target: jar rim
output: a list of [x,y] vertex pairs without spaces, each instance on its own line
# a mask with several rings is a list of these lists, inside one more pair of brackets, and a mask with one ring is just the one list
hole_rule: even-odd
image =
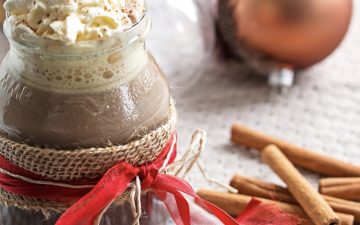
[[11,46],[26,52],[37,53],[44,55],[53,55],[70,56],[82,54],[99,54],[99,50],[103,53],[107,53],[115,51],[121,51],[139,40],[144,42],[151,28],[151,22],[147,7],[145,4],[145,12],[139,21],[131,27],[121,32],[114,33],[112,36],[91,40],[87,40],[79,41],[74,44],[67,44],[62,41],[54,40],[49,39],[27,33],[23,33],[14,38],[13,31],[8,17],[4,22],[3,29],[5,35],[9,41]]

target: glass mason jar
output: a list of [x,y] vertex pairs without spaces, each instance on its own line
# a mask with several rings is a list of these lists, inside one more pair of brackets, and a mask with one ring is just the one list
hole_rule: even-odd
[[[13,32],[13,27],[8,18],[4,24],[4,31],[10,42],[10,50],[4,59],[0,67],[0,133],[13,140],[32,145],[71,150],[80,148],[95,147],[123,144],[142,136],[168,120],[169,114],[170,97],[168,83],[163,73],[149,52],[145,49],[145,38],[149,31],[151,24],[149,17],[146,13],[139,23],[128,30],[108,38],[100,40],[82,41],[72,45],[65,46],[62,42],[35,37],[25,33]],[[46,219],[42,214],[27,211],[12,207],[0,206],[0,225],[38,225],[42,224],[47,225],[54,224],[58,215],[51,215],[50,219]],[[131,224],[132,216],[131,212],[127,206],[113,206],[105,216],[101,224],[105,225],[118,224]],[[162,224],[157,221],[152,223],[150,218],[146,224]],[[143,205],[151,204],[153,199]]]
[[[176,88],[172,94],[179,96],[186,96],[189,91],[196,87],[196,84],[201,81],[208,64],[214,56],[215,40],[216,38],[215,25],[216,0],[152,0],[147,2],[153,23],[153,27],[147,42],[148,47],[155,56],[161,67],[165,72],[171,85]],[[184,46],[181,48],[177,48],[173,51],[169,51],[174,46]]]

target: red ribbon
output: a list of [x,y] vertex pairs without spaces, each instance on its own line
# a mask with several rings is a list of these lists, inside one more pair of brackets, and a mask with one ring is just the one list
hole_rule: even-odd
[[296,225],[301,223],[301,220],[296,216],[292,214],[284,212],[275,204],[265,204],[261,201],[255,198],[253,198],[249,203],[243,212],[237,217],[236,221],[241,225]]
[[[217,224],[221,222],[227,225],[293,225],[298,224],[297,218],[283,212],[272,205],[261,204],[259,201],[253,200],[237,219],[235,220],[220,209],[212,204],[198,197],[190,185],[183,180],[175,176],[158,173],[170,153],[168,164],[170,164],[176,159],[176,134],[174,133],[170,140],[161,153],[153,162],[137,167],[131,165],[125,162],[120,162],[108,170],[100,180],[82,181],[71,182],[67,184],[80,185],[94,185],[94,188],[77,188],[61,187],[49,184],[38,184],[13,177],[0,172],[0,187],[14,194],[54,201],[70,203],[76,202],[57,220],[56,225],[93,225],[98,216],[118,197],[122,195],[136,176],[139,176],[142,182],[142,189],[151,189],[165,205],[174,221],[178,225],[193,225],[214,224],[212,219],[207,218],[202,215],[206,213],[193,210],[195,203],[214,215],[218,220]],[[0,156],[0,168],[14,174],[35,180],[47,181],[41,176],[25,170],[11,163],[4,158]],[[211,222],[204,222],[207,219]]]
[[[196,203],[213,214],[223,223],[229,225],[239,225],[236,221],[220,209],[208,202],[198,197],[190,185],[186,182],[178,177],[166,174],[160,174],[159,171],[170,153],[169,165],[176,159],[176,153],[175,132],[161,153],[153,162],[137,167],[125,162],[120,162],[108,170],[99,181],[79,181],[70,183],[75,185],[84,184],[97,184],[92,188],[83,188],[77,189],[65,187],[60,187],[52,185],[36,184],[28,182],[0,173],[0,187],[15,194],[19,195],[63,202],[73,202],[77,200],[70,208],[66,210],[56,223],[56,225],[93,225],[95,220],[113,201],[124,193],[136,176],[139,176],[142,182],[142,189],[152,189],[165,204],[171,216],[176,224],[181,225],[197,224],[192,221],[193,214],[190,206],[189,197],[193,198]],[[32,173],[12,164],[2,157],[0,157],[0,167],[9,172],[19,175],[38,180],[46,180],[39,175]],[[176,200],[174,205],[172,200]],[[173,147],[174,149],[170,152]]]
[[[150,189],[154,190],[167,206],[172,217],[177,224],[191,225],[191,218],[189,204],[184,194],[186,194],[192,197],[203,205],[221,221],[225,224],[234,225],[238,224],[236,221],[220,209],[209,203],[199,198],[188,183],[174,176],[165,174],[159,174],[159,170],[162,166],[172,146],[176,148],[173,144],[175,136],[173,135],[171,139],[163,151],[153,162],[139,167],[135,167],[125,162],[121,162],[109,169],[93,189],[69,208],[60,218],[55,225],[93,225],[95,220],[101,212],[117,198],[122,195],[137,175],[142,181],[142,189]],[[175,211],[173,205],[166,204],[164,193],[168,193],[173,195],[176,201],[177,206]],[[176,156],[176,150],[171,152],[169,163],[173,162]]]

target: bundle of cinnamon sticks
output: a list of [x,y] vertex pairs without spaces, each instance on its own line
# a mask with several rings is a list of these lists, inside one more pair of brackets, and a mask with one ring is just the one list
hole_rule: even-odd
[[[230,185],[239,191],[237,194],[219,192],[203,189],[199,190],[198,195],[223,209],[231,215],[236,216],[243,210],[253,197],[259,198],[263,202],[277,205],[282,211],[294,214],[301,219],[301,225],[350,225],[356,223],[360,223],[360,203],[355,201],[360,201],[360,167],[326,156],[319,154],[314,151],[297,146],[250,129],[240,124],[235,124],[232,128],[231,140],[235,143],[248,147],[260,150],[262,161],[266,163],[286,184],[287,188],[263,181],[258,179],[236,175],[231,180]],[[296,168],[295,165],[323,175],[330,176],[326,178],[320,179],[319,188],[319,192],[315,190]]]

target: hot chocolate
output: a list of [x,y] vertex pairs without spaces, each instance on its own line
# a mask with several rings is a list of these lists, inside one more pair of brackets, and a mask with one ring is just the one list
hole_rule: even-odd
[[4,109],[0,113],[0,128],[2,132],[14,139],[32,144],[63,148],[94,147],[125,143],[152,129],[167,120],[169,101],[169,91],[166,79],[156,63],[144,48],[144,36],[150,25],[149,19],[146,15],[141,22],[130,30],[115,35],[106,40],[93,40],[76,43],[70,45],[61,41],[45,40],[35,36],[13,35],[21,26],[10,19],[5,24],[5,31],[12,45],[12,49],[5,58],[0,74],[0,93],[2,97],[0,101],[0,107]]
[[[31,5],[26,1],[9,0],[5,6],[11,16],[5,21],[4,30],[10,42],[11,49],[4,59],[0,68],[0,133],[20,143],[70,150],[79,148],[98,147],[127,143],[145,134],[167,121],[169,117],[170,94],[167,82],[161,70],[145,48],[145,37],[150,27],[150,22],[142,0],[127,0],[114,2],[105,0],[97,1],[80,1],[64,0],[48,1],[34,0]],[[0,206],[0,224],[20,225],[25,224],[55,224],[53,219],[48,220],[40,213],[33,213],[14,208]],[[121,224],[118,210],[108,214],[107,224]],[[121,213],[128,213],[119,207]],[[51,218],[56,218],[55,213]]]

